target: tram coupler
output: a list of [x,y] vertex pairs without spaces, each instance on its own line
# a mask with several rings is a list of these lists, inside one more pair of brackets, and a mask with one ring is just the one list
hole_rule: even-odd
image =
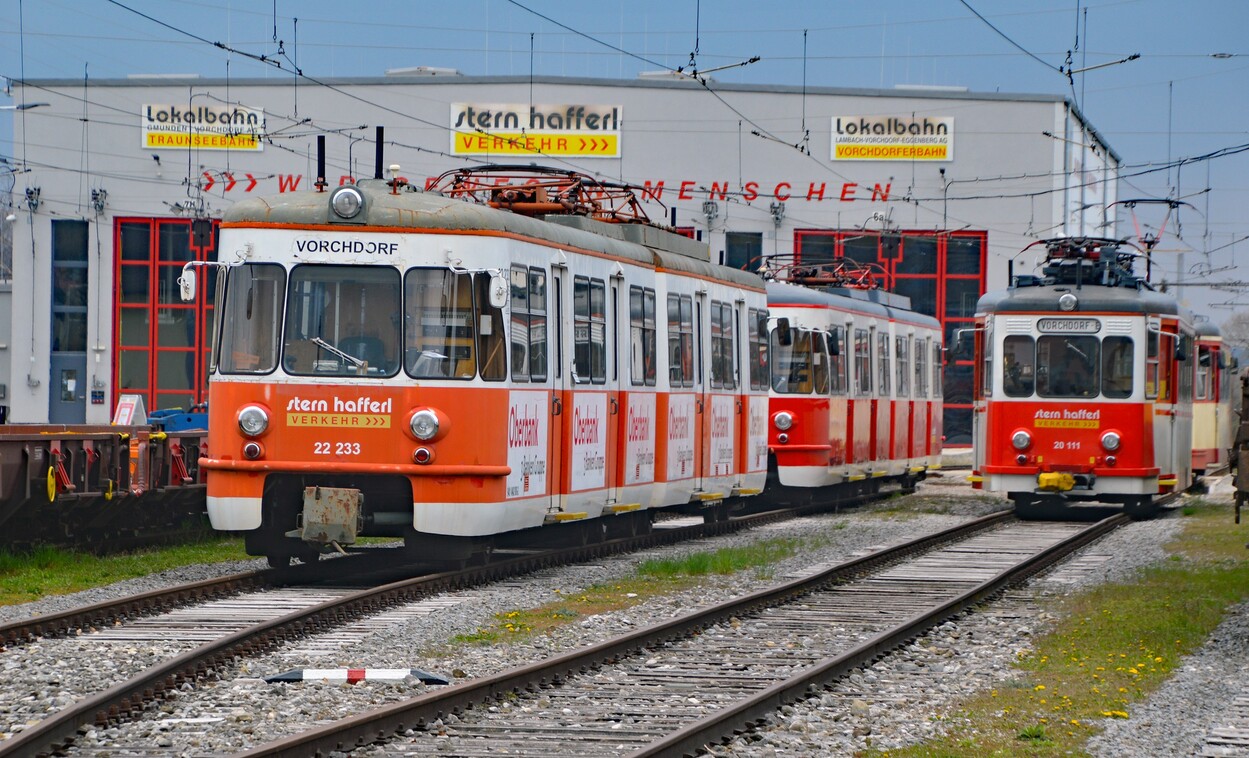
[[363,493],[358,489],[311,486],[303,490],[303,508],[300,514],[300,527],[286,533],[286,537],[298,538],[308,543],[323,545],[353,545],[362,527],[363,509]]

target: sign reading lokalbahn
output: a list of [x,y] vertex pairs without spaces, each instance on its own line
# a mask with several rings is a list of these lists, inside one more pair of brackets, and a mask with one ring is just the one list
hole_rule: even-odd
[[453,103],[450,111],[451,151],[453,155],[532,155],[616,158],[620,156],[620,133],[621,107],[613,105],[552,105]]
[[832,118],[831,159],[836,160],[857,160],[880,161],[900,160],[911,161],[951,161],[953,157],[953,118],[906,118],[894,116],[838,116]]
[[261,136],[265,130],[264,110],[228,105],[193,105],[149,104],[143,106],[141,117],[141,135],[143,147],[147,149],[184,149],[264,151]]

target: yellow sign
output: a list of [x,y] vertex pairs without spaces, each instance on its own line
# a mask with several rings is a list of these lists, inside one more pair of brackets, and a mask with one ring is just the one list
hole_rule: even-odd
[[1087,429],[1095,429],[1099,428],[1099,419],[1085,419],[1039,418],[1034,420],[1034,428],[1041,428]]
[[449,125],[452,137],[451,152],[455,155],[521,155],[620,158],[620,131],[623,111],[619,105],[595,104],[451,103]]
[[508,133],[470,134],[455,132],[454,154],[463,155],[488,153],[494,154],[544,155],[595,157],[615,157],[619,155],[619,140],[617,135],[584,135],[561,133]]
[[952,161],[953,154],[954,119],[949,117],[877,116],[835,116],[832,120],[831,159],[837,160],[898,161]]
[[357,414],[317,413],[287,413],[287,426],[294,427],[341,427],[364,428],[391,428],[390,415]]
[[260,138],[265,132],[264,110],[237,105],[201,104],[144,104],[141,113],[141,135],[143,149],[178,149],[263,151],[263,142]]

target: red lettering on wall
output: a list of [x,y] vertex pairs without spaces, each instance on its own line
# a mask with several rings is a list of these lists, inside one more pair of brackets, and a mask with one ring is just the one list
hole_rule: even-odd
[[879,200],[884,201],[888,201],[891,187],[891,182],[885,184],[883,190],[879,183],[874,185],[871,197],[873,201]]
[[813,182],[809,184],[809,189],[807,195],[807,200],[810,201],[814,197],[820,200],[823,200],[826,187],[826,183],[820,183],[817,191],[815,183]]
[[743,200],[748,201],[752,201],[758,198],[758,182],[751,181],[745,184],[743,194]]
[[711,188],[708,195],[709,199],[715,199],[719,192],[719,199],[726,200],[729,187],[729,183],[726,181],[722,188],[719,182],[713,181]]
[[782,186],[786,190],[791,189],[791,185],[787,182],[781,182],[776,185],[773,194],[778,201],[786,201],[790,199],[790,195],[786,192],[782,195]]
[[858,186],[857,183],[846,182],[843,186],[840,198],[841,201],[848,202],[855,200],[855,190]]
[[297,191],[302,175],[288,175],[278,174],[277,177],[280,193]]
[[694,185],[694,181],[682,181],[680,190],[678,195],[678,199],[685,200],[691,200],[695,198],[688,192]]

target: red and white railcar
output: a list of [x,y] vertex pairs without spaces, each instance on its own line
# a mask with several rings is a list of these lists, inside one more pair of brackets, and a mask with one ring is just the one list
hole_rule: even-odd
[[909,310],[909,299],[878,289],[870,275],[847,260],[835,264],[778,266],[768,287],[772,372],[770,444],[781,486],[815,488],[861,483],[850,490],[875,490],[882,481],[899,481],[909,490],[930,471],[940,467],[942,428],[942,332],[938,320]]
[[1171,296],[1154,290],[1146,278],[1134,272],[1134,262],[1145,253],[1125,243],[1100,237],[1045,240],[1046,256],[1040,276],[1017,276],[1009,289],[987,293],[978,302],[975,327],[974,486],[1009,495],[1022,516],[1060,515],[1067,506],[1084,500],[1120,504],[1135,517],[1153,513],[1161,496],[1186,489],[1192,482],[1193,394],[1195,354],[1193,318]]
[[[214,529],[244,532],[248,551],[280,565],[368,535],[403,535],[410,546],[431,557],[465,557],[483,537],[571,522],[606,531],[645,528],[655,508],[721,502],[763,490],[767,465],[766,293],[754,274],[711,264],[707,246],[641,221],[636,201],[620,188],[568,172],[498,167],[487,176],[457,171],[429,193],[382,180],[240,202],[231,207],[222,223],[214,347],[210,368],[207,508]],[[184,290],[194,289],[193,268],[187,268]]]
[[1196,355],[1194,384],[1192,464],[1194,472],[1199,475],[1227,469],[1241,414],[1240,401],[1241,395],[1237,374],[1237,363],[1217,326],[1207,320],[1196,323]]

